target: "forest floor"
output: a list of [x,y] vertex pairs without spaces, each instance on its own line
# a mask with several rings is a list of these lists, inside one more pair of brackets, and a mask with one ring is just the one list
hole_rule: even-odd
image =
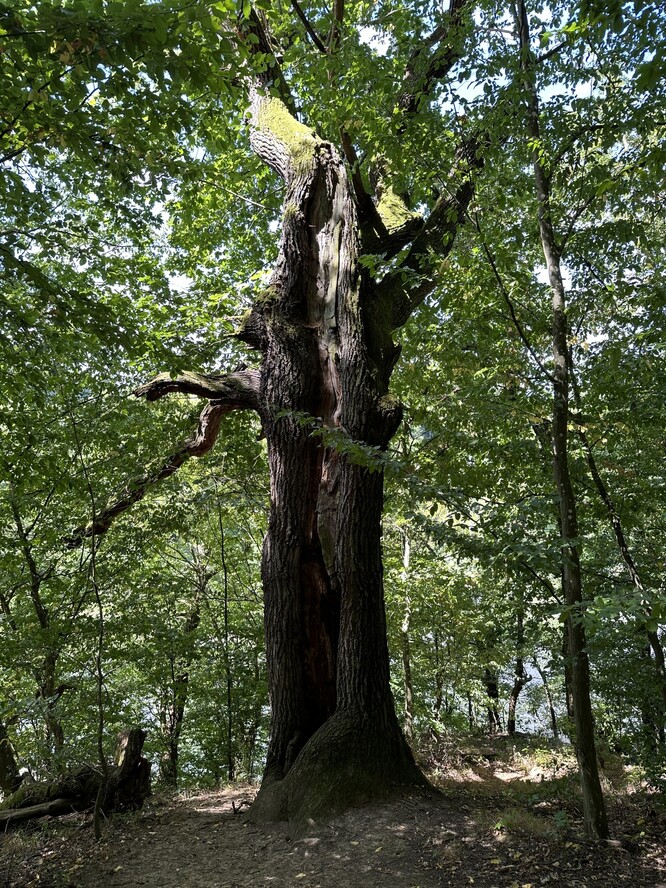
[[666,888],[666,802],[639,784],[618,761],[605,758],[603,776],[613,840],[596,846],[583,838],[575,768],[570,753],[549,747],[546,742],[495,738],[454,751],[441,749],[424,763],[439,795],[408,794],[375,806],[351,810],[337,819],[314,826],[309,837],[291,840],[286,825],[255,826],[245,816],[257,788],[237,785],[221,789],[154,795],[140,813],[113,816],[105,825],[101,842],[94,840],[90,815],[76,814],[16,826],[0,837],[0,888],[128,888],[133,885],[160,888],[446,888],[538,888],[542,886]]

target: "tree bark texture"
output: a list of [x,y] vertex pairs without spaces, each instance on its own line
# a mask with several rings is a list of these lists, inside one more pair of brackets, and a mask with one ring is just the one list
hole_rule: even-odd
[[[397,353],[371,281],[359,269],[360,240],[356,206],[344,164],[334,148],[295,120],[279,100],[256,91],[253,100],[253,146],[260,157],[284,177],[287,187],[279,258],[262,305],[256,304],[253,314],[260,314],[262,362],[259,410],[267,440],[271,482],[271,509],[262,562],[265,603],[265,628],[272,722],[265,776],[255,808],[255,816],[301,815],[347,803],[353,798],[388,790],[390,784],[423,782],[397,723],[390,687],[383,595],[380,524],[383,501],[383,475],[375,455],[386,447],[401,418],[400,406],[387,396],[389,376]],[[325,435],[339,436],[329,445]]]

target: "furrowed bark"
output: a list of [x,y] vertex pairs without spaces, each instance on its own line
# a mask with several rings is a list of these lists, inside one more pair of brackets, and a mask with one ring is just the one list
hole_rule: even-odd
[[379,326],[372,283],[362,275],[358,263],[360,248],[356,206],[343,161],[333,147],[294,119],[281,101],[258,88],[252,94],[252,147],[286,182],[280,253],[266,294],[254,310],[262,313],[265,326],[259,407],[267,440],[271,483],[271,510],[262,561],[265,601],[265,627],[272,714],[271,736],[264,779],[253,813],[257,820],[285,816],[301,822],[311,814],[348,804],[359,791],[370,795],[387,791],[391,783],[422,781],[399,729],[390,689],[383,596],[380,536],[383,474],[356,462],[311,434],[316,425],[367,447],[385,447],[400,421],[400,407],[386,396],[396,350],[386,329]]
[[609,833],[604,801],[599,778],[594,736],[594,725],[590,695],[590,680],[584,621],[584,604],[580,565],[576,500],[570,476],[568,449],[569,392],[566,295],[562,277],[559,251],[553,226],[550,199],[550,183],[540,155],[539,101],[534,74],[535,61],[531,49],[528,17],[524,0],[519,0],[515,14],[519,37],[522,81],[527,111],[527,134],[531,142],[538,211],[539,230],[552,293],[554,378],[553,387],[553,466],[555,486],[558,494],[562,544],[562,569],[563,589],[567,610],[568,653],[571,659],[572,699],[576,733],[575,744],[580,774],[586,832],[593,839],[606,839]]

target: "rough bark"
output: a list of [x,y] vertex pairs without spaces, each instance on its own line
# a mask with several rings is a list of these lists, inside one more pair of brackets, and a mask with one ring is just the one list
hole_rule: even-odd
[[[60,814],[92,809],[99,792],[103,777],[99,769],[91,766],[85,766],[74,772],[67,773],[57,780],[49,783],[24,784],[0,806],[0,823],[9,823],[45,815]],[[110,768],[100,809],[106,812],[132,810],[141,807],[150,792],[150,764],[141,754],[146,733],[137,727],[120,733],[114,760],[114,767]]]
[[521,66],[527,113],[527,134],[531,142],[538,211],[539,230],[552,294],[553,338],[553,409],[552,420],[554,481],[559,500],[559,510],[562,542],[562,568],[563,590],[567,611],[566,627],[571,670],[573,712],[575,727],[575,744],[581,782],[585,827],[590,838],[603,839],[608,838],[608,827],[603,796],[599,779],[590,693],[590,677],[584,623],[584,604],[580,566],[576,500],[570,476],[568,443],[569,393],[566,296],[562,277],[559,252],[552,221],[550,198],[550,182],[540,155],[539,101],[534,76],[534,58],[531,50],[528,17],[524,1],[519,0],[516,15],[521,51]]
[[[334,148],[293,119],[279,101],[257,91],[253,101],[253,147],[262,158],[285,178],[287,189],[280,254],[269,288],[272,298],[266,301],[260,414],[267,439],[271,481],[271,508],[262,564],[265,600],[265,627],[272,722],[265,776],[253,813],[258,818],[284,816],[300,820],[391,788],[391,784],[423,782],[399,728],[390,689],[383,597],[380,530],[384,477],[374,455],[386,446],[400,419],[400,406],[387,397],[388,381],[396,353],[388,328],[377,313],[379,295],[359,268],[360,241],[355,202],[343,163]],[[314,423],[347,444],[347,453],[312,434]]]

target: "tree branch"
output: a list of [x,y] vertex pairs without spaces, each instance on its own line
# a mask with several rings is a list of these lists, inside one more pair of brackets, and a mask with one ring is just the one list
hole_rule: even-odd
[[[418,111],[420,100],[429,94],[434,83],[446,76],[461,56],[461,45],[456,45],[455,38],[463,20],[463,10],[470,0],[451,0],[449,8],[441,25],[436,28],[410,56],[403,83],[403,90],[398,100],[398,106],[406,119]],[[399,133],[404,131],[407,122],[404,117],[399,129]],[[435,50],[431,52],[433,45]]]
[[[381,297],[388,300],[393,330],[404,325],[416,307],[422,303],[435,286],[435,276],[425,263],[432,254],[442,259],[448,255],[452,248],[458,228],[466,218],[467,210],[474,194],[474,176],[485,165],[481,150],[484,139],[479,136],[473,136],[462,144],[458,150],[452,178],[459,178],[459,183],[452,195],[444,194],[439,197],[429,216],[422,224],[405,259],[400,266],[383,280],[380,286]],[[411,272],[419,278],[416,283],[405,282],[405,274]]]
[[313,28],[297,0],[291,0],[291,4],[298,17],[304,26],[307,33],[316,47],[321,53],[326,54],[328,53],[327,49]]
[[90,524],[77,528],[65,542],[68,548],[76,548],[86,537],[105,535],[116,517],[144,498],[153,485],[171,476],[191,457],[201,457],[211,450],[218,437],[223,416],[235,409],[258,409],[259,370],[248,370],[221,376],[206,376],[189,372],[172,380],[168,374],[162,374],[135,391],[136,397],[145,397],[150,401],[156,400],[172,392],[178,392],[212,398],[200,414],[198,426],[193,435],[154,472],[142,476],[129,483],[121,495],[113,502],[98,513]]
[[344,18],[345,4],[345,0],[334,0],[333,5],[333,12],[331,28],[328,40],[328,52],[333,55],[337,50],[340,40],[340,31]]
[[135,397],[144,397],[149,401],[155,401],[173,392],[188,394],[211,399],[218,406],[225,407],[229,410],[243,408],[258,409],[258,399],[260,375],[258,370],[245,370],[223,375],[209,375],[187,372],[173,378],[167,373],[160,374],[149,382],[134,390]]
[[545,378],[552,382],[553,378],[541,360],[532,346],[517,316],[514,306],[507,289],[503,281],[496,263],[494,255],[488,246],[483,236],[477,214],[474,214],[474,224],[480,237],[483,249],[496,281],[499,289],[509,310],[512,322],[519,336],[526,348],[528,352]]

